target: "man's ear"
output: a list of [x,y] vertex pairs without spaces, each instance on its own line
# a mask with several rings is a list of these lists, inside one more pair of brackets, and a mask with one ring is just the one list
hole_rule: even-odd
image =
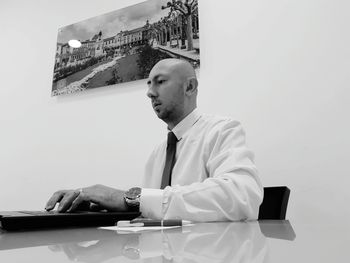
[[187,82],[186,93],[186,94],[191,95],[197,91],[198,83],[197,79],[195,78],[189,78]]

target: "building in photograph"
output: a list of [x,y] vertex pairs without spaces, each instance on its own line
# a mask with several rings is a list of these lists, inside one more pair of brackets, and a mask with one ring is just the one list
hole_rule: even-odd
[[72,53],[70,57],[70,62],[73,64],[78,61],[85,60],[87,59],[95,56],[95,50],[96,42],[91,40],[88,40],[81,42],[81,47],[77,48],[73,48]]
[[[117,33],[107,35],[102,32],[108,32],[115,27],[105,28],[99,24],[102,30],[93,34],[91,38],[81,41],[81,46],[77,48],[70,47],[67,43],[61,42],[57,44],[55,60],[54,76],[53,83],[59,81],[87,68],[91,70],[101,70],[98,67],[105,65],[111,67],[109,63],[113,60],[144,52],[151,49],[139,49],[138,47],[147,44],[154,50],[171,57],[182,58],[189,60],[195,67],[199,64],[199,32],[198,9],[193,7],[193,10],[187,14],[172,10],[166,15],[156,21],[151,23],[147,20],[139,27],[130,29],[124,28]],[[139,67],[135,61],[133,61],[135,67]],[[128,59],[139,59],[135,56]],[[75,79],[74,75],[70,80]],[[107,69],[102,70],[107,72]]]

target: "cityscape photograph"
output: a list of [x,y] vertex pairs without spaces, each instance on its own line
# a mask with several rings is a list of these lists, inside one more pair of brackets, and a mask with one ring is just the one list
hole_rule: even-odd
[[167,58],[180,58],[188,61],[197,69],[200,65],[199,29],[198,0],[151,0],[98,16],[70,25],[60,28],[58,33],[53,77],[52,96],[75,93],[80,91],[112,85],[147,78],[151,69],[159,60]]

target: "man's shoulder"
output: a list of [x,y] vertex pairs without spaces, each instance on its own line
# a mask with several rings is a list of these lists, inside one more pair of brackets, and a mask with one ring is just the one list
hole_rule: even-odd
[[238,131],[242,131],[241,123],[237,120],[231,117],[227,116],[223,116],[211,114],[202,114],[200,118],[188,134],[189,138],[196,138],[196,140],[202,139],[204,144],[205,141],[210,141],[215,140],[224,136],[232,135]]
[[241,125],[240,121],[234,118],[228,116],[224,116],[211,114],[202,114],[201,119],[200,117],[199,124],[203,127],[204,126],[210,130],[214,129],[221,130],[219,129],[229,128],[233,128]]

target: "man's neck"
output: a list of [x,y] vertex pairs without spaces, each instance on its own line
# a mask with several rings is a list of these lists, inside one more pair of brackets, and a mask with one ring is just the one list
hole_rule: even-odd
[[196,110],[196,107],[192,107],[191,109],[187,111],[180,117],[173,121],[167,122],[166,122],[168,126],[168,130],[171,130],[184,119],[191,113],[192,113],[195,108]]

